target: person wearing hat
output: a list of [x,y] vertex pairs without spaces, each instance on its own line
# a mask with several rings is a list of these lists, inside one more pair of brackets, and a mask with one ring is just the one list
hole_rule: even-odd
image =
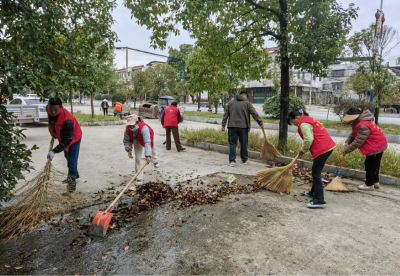
[[107,115],[108,117],[108,111],[109,105],[107,100],[105,98],[101,104],[101,108],[103,109],[103,115],[105,116]]
[[[132,151],[133,149],[135,156],[135,172],[139,171],[143,164],[142,162],[143,150],[144,149],[145,158],[147,163],[153,162],[154,167],[158,169],[159,165],[156,155],[155,147],[154,142],[154,132],[152,128],[141,120],[135,113],[127,117],[127,124],[125,132],[123,141],[125,149],[128,153],[128,157],[132,159],[133,158]],[[138,176],[136,182],[137,186],[143,183],[143,170]]]
[[366,179],[365,184],[358,186],[358,189],[368,191],[372,191],[380,188],[379,179],[379,173],[381,160],[383,153],[387,148],[387,140],[381,129],[373,122],[374,118],[372,113],[368,109],[364,111],[360,108],[350,108],[346,113],[343,119],[344,121],[352,123],[352,131],[345,143],[344,154],[348,154],[357,149],[359,149],[362,154],[367,156],[364,163],[366,174]]
[[308,192],[304,194],[313,198],[306,206],[310,208],[322,208],[326,206],[326,203],[324,199],[323,187],[321,175],[322,170],[324,167],[327,160],[332,153],[336,145],[323,125],[317,120],[309,116],[308,113],[302,110],[296,110],[289,113],[287,121],[290,126],[292,124],[298,127],[298,132],[303,141],[302,147],[299,156],[305,155],[304,154],[309,151],[314,159],[312,167],[312,172],[313,182],[311,190]]
[[161,119],[161,123],[164,128],[165,128],[166,132],[166,149],[169,150],[171,149],[171,131],[174,138],[175,143],[177,151],[179,152],[184,150],[187,149],[183,147],[180,142],[179,132],[178,125],[182,120],[182,119],[179,108],[177,108],[177,102],[173,101],[170,106],[165,108],[163,113],[162,114]]

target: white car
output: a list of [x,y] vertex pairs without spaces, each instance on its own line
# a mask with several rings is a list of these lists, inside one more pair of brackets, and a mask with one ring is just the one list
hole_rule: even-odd
[[13,112],[13,124],[21,123],[48,122],[46,108],[48,102],[47,98],[44,102],[39,100],[41,98],[29,97],[21,97],[15,98],[6,106],[8,112]]

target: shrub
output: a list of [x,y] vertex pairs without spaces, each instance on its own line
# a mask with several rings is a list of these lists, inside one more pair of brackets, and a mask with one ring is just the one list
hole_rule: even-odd
[[4,105],[2,105],[0,99],[0,174],[0,202],[9,200],[12,196],[12,191],[17,183],[18,180],[24,179],[23,171],[29,171],[32,153],[32,150],[38,149],[35,144],[32,148],[29,148],[20,141],[26,137],[23,133],[24,129],[21,129],[6,123],[11,120],[11,113],[8,113]]
[[[279,94],[277,95],[272,97],[266,100],[263,106],[263,110],[265,114],[270,115],[276,118],[279,118],[280,112],[280,96]],[[292,94],[290,94],[289,108],[289,112],[294,111],[292,110],[297,110],[301,109],[306,110],[303,100],[299,97],[296,96]]]
[[365,100],[353,99],[341,99],[339,103],[335,106],[333,110],[335,115],[338,115],[342,121],[347,110],[353,107],[357,107],[362,109],[364,110],[369,109],[374,114],[374,110],[373,103],[369,102]]
[[126,99],[124,94],[119,92],[117,92],[112,95],[112,100],[113,104],[117,102],[119,102],[124,103]]

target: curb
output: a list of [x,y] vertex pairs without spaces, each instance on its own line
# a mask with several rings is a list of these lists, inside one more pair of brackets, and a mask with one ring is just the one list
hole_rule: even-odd
[[122,125],[126,123],[126,120],[121,120],[123,121],[107,121],[89,122],[78,122],[80,126],[101,126],[118,125]]
[[[184,120],[191,121],[206,123],[217,124],[222,124],[222,119],[214,118],[201,117],[189,116],[184,116]],[[327,129],[328,133],[332,136],[337,137],[342,137],[346,138],[351,134],[351,130],[343,130]],[[400,144],[400,135],[386,134],[385,133],[386,140],[387,138],[388,143],[393,143]],[[265,129],[279,130],[279,124],[265,123],[264,124]],[[293,126],[288,126],[288,131],[290,132],[297,133],[297,127]],[[251,127],[254,128],[260,129],[259,125],[255,122],[251,122]]]
[[[197,142],[189,141],[185,139],[181,139],[181,144],[206,150],[215,151],[220,153],[229,154],[229,147],[225,146],[201,142]],[[342,176],[355,179],[365,181],[365,171],[350,169],[342,168]],[[390,185],[400,186],[400,178],[384,175],[379,175],[380,182],[381,184]],[[273,158],[268,156],[268,161],[278,161],[287,164],[291,162],[294,158],[281,156]],[[300,159],[295,162],[299,167],[308,168],[312,168],[313,162],[302,160]],[[331,165],[325,165],[323,169],[324,172],[328,172],[337,175],[338,171],[338,167]],[[260,152],[253,151],[249,151],[249,158],[255,159],[259,159]],[[239,155],[240,153],[240,149],[237,149],[236,153]]]

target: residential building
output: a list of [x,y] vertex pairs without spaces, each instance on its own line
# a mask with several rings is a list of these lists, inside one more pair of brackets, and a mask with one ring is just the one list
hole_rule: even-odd
[[390,57],[389,58],[388,67],[390,68],[399,69],[400,71],[400,56],[392,56]]
[[[132,71],[140,70],[143,71],[147,70],[149,67],[158,65],[159,64],[163,64],[167,62],[159,61],[152,61],[145,65],[140,65],[136,66],[128,67],[128,79],[130,76]],[[118,73],[121,78],[126,78],[126,71],[125,69],[126,67],[116,70],[117,74]]]

